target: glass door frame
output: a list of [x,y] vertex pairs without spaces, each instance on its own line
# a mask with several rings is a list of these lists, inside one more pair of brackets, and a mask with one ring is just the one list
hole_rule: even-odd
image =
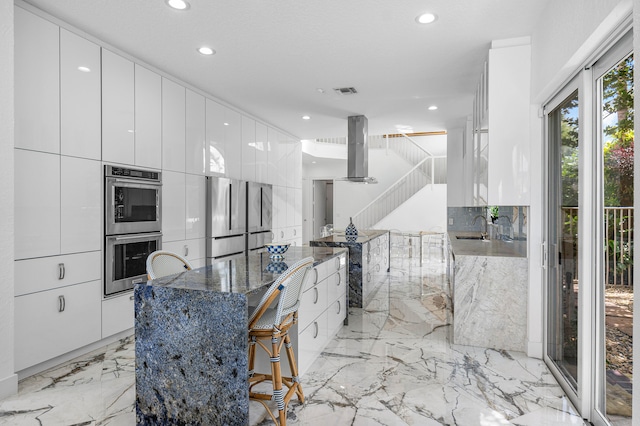
[[[559,165],[555,159],[551,157],[554,150],[550,146],[549,132],[551,128],[548,114],[553,111],[577,91],[578,95],[578,114],[579,190],[579,210],[578,229],[579,235],[584,235],[585,218],[583,212],[584,199],[583,182],[586,177],[584,172],[585,166],[585,140],[589,133],[584,127],[585,119],[583,105],[585,101],[584,76],[580,72],[552,98],[545,105],[543,110],[544,116],[544,144],[543,151],[544,159],[543,163],[548,166],[543,174],[544,178],[543,186],[549,194],[543,201],[544,218],[543,223],[544,241],[543,245],[544,291],[543,297],[544,303],[543,321],[544,319],[543,357],[547,365],[569,399],[579,412],[584,413],[583,394],[582,389],[591,389],[583,386],[589,381],[589,377],[584,377],[585,366],[584,351],[585,339],[584,326],[586,315],[582,307],[585,290],[583,286],[584,277],[586,262],[579,262],[579,269],[580,289],[578,295],[578,354],[577,389],[572,386],[563,373],[548,354],[549,336],[549,321],[552,307],[549,306],[552,279],[550,275],[557,270],[559,254],[559,249],[557,245],[557,233],[551,234],[555,229],[555,225],[551,223],[550,218],[556,219],[556,212],[551,213],[551,208],[557,208],[554,201],[558,196],[557,189],[558,181],[551,182],[551,172],[550,167]],[[585,238],[578,238],[578,251],[580,258],[583,258],[583,248]]]

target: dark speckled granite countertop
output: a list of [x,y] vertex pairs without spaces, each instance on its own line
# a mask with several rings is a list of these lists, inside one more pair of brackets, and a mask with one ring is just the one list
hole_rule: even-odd
[[[167,277],[155,279],[151,285],[155,287],[169,287],[203,291],[243,293],[248,295],[273,282],[285,268],[306,257],[310,256],[315,259],[314,266],[347,251],[343,248],[311,247],[304,247],[290,246],[283,259],[277,262],[272,261],[265,248],[249,254],[250,255],[231,259],[214,261],[211,265]],[[279,266],[280,272],[274,273],[266,269],[270,266]],[[278,262],[284,262],[284,266]]]
[[390,231],[383,230],[380,231],[376,230],[368,230],[366,231],[359,232],[357,238],[354,240],[347,240],[344,234],[334,234],[330,236],[316,239],[314,241],[329,243],[359,243],[361,244],[376,238]]

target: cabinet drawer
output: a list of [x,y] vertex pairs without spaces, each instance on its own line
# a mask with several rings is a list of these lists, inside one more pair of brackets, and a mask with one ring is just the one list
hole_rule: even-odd
[[18,371],[56,357],[101,339],[101,280],[90,282],[32,294],[21,296],[15,298],[15,370]]
[[15,297],[28,294],[95,280],[101,280],[101,251],[96,251],[65,255],[15,261]]
[[328,327],[328,323],[327,310],[321,316],[317,318],[302,331],[298,337],[298,362],[300,375],[304,374],[323,350],[329,338]]
[[342,268],[339,272],[333,275],[327,279],[328,283],[328,302],[331,303],[335,301],[342,294],[346,293],[347,281],[346,268]]
[[328,305],[327,300],[327,292],[326,281],[319,284],[304,292],[301,297],[301,303],[299,309],[299,326],[302,330],[305,328],[324,311],[325,311]]
[[102,301],[102,339],[120,332],[134,327],[134,294],[131,292],[123,295]]
[[310,289],[314,286],[326,279],[329,274],[330,262],[324,262],[315,266],[308,272],[308,276],[305,280],[304,288],[303,291],[306,291]]
[[328,333],[329,338],[333,337],[338,331],[343,326],[347,311],[346,306],[346,293],[344,293],[327,309],[328,321]]

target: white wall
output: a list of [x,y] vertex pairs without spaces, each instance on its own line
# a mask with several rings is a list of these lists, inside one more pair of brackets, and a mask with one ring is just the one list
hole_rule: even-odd
[[2,274],[0,281],[0,399],[8,396],[17,392],[17,377],[14,373],[14,267],[13,263],[14,253],[14,213],[13,209],[14,167],[13,163],[14,127],[14,92],[13,88],[14,76],[14,56],[13,51],[14,41],[13,0],[0,0],[0,59],[0,116],[0,197],[4,202],[0,203],[0,237],[0,270]]
[[[334,228],[339,230],[345,228],[349,222],[349,217],[353,216],[368,204],[411,169],[410,165],[391,150],[387,151],[383,149],[369,149],[369,176],[374,177],[378,180],[378,184],[369,185],[342,181],[334,181]],[[341,174],[336,177],[346,176],[346,161],[345,163],[344,175]]]
[[463,163],[464,159],[463,156],[464,130],[460,128],[448,130],[447,147],[448,152],[447,157],[447,206],[454,207],[462,207],[466,206],[465,191],[465,172]]
[[426,187],[421,190],[382,220],[372,227],[382,229],[399,230],[405,232],[412,231],[416,232],[421,231],[432,231],[445,232],[447,228],[446,224],[447,216],[447,184],[439,184]]
[[530,112],[531,122],[531,202],[529,214],[529,262],[528,327],[528,355],[539,358],[543,357],[543,275],[541,253],[541,245],[543,241],[543,199],[546,193],[543,187],[543,174],[546,166],[543,162],[543,129],[539,111],[545,101],[564,85],[568,78],[582,67],[587,58],[593,55],[606,40],[609,35],[617,29],[624,18],[631,10],[632,0],[567,0],[549,2],[532,35],[532,68],[531,73],[532,103]]

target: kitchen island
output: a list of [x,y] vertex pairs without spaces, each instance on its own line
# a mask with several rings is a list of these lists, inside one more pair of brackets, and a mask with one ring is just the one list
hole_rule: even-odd
[[349,306],[361,308],[365,306],[368,297],[387,275],[390,269],[390,248],[389,231],[383,230],[369,230],[361,232],[355,237],[348,237],[343,234],[336,234],[310,241],[310,247],[334,247],[347,248],[349,252],[349,285],[348,300]]
[[526,352],[528,275],[527,241],[513,241],[469,239],[479,234],[475,233],[450,231],[448,235],[450,256],[453,263],[453,271],[451,276],[453,311],[453,339],[456,344]]
[[[134,292],[135,299],[136,371],[136,416],[138,425],[165,424],[248,424],[248,303],[250,299],[258,300],[262,292],[290,265],[308,256],[313,256],[315,273],[305,281],[305,292],[312,294],[313,304],[319,301],[330,302],[330,294],[346,299],[346,287],[341,294],[329,286],[329,269],[345,270],[347,253],[345,249],[290,247],[282,261],[272,263],[267,252],[261,251],[233,259],[216,261],[208,266],[136,285]],[[324,313],[318,315],[313,326],[308,326],[316,332],[313,337],[317,337],[323,320],[329,324],[328,314],[336,311],[325,308]],[[305,350],[314,343],[305,341]],[[341,313],[342,320],[346,314],[344,308]],[[318,287],[325,282],[327,287]],[[334,283],[341,284],[338,278]]]

